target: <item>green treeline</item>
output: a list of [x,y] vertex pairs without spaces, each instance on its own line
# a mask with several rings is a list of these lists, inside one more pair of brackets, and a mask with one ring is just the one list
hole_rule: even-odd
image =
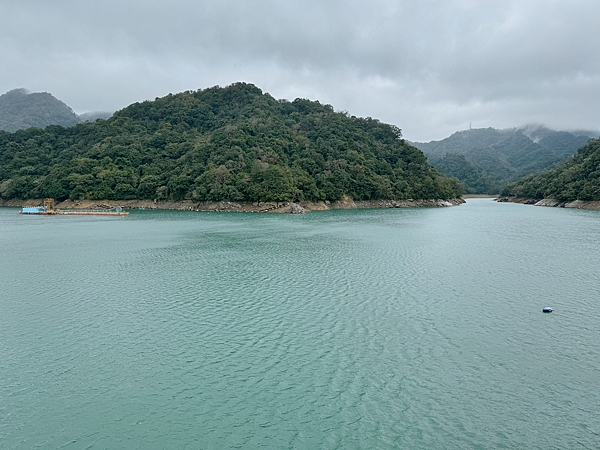
[[109,119],[69,127],[49,126],[44,129],[32,128],[12,133],[0,132],[0,198],[107,199],[111,200],[140,199],[214,201],[250,201],[337,200],[347,195],[357,200],[380,199],[400,199],[453,198],[461,195],[458,180],[445,177],[430,166],[422,152],[404,141],[398,128],[370,118],[365,119],[334,111],[332,106],[302,99],[293,101],[277,100],[251,84],[237,83],[225,88],[215,87],[197,91],[190,91],[132,105],[117,112]]
[[593,201],[600,201],[600,139],[589,140],[587,145],[581,147],[573,158],[551,170],[539,174],[526,177],[508,186],[502,191],[502,195],[522,197],[537,199],[552,198],[562,201],[584,200]]

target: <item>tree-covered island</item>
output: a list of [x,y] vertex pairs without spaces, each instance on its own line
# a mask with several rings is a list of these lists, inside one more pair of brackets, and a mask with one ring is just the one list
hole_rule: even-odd
[[140,199],[209,201],[274,202],[337,200],[347,196],[356,200],[451,199],[461,196],[458,180],[443,176],[428,164],[423,153],[403,140],[400,129],[371,118],[358,118],[343,112],[335,112],[332,106],[302,99],[292,101],[278,100],[251,84],[237,83],[224,88],[218,87],[181,93],[133,104],[115,113],[110,119],[80,124],[70,127],[52,126],[0,133],[0,198],[4,200],[40,198],[106,200]]

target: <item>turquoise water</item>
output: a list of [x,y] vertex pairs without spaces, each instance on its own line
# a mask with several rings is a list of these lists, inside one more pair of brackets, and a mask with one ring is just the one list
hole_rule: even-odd
[[[128,217],[41,217],[17,215],[18,209],[0,207],[0,448],[5,449],[318,449],[514,449],[600,449],[600,212],[495,203],[488,199],[474,199],[456,208],[328,211],[300,215],[135,211]],[[545,305],[555,308],[551,315],[540,312]]]

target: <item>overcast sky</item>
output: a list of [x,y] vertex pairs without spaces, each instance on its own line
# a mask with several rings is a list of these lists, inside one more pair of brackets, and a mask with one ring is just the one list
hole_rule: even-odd
[[68,104],[78,113],[99,110],[115,111],[129,104],[174,93],[242,81],[252,83],[276,98],[318,100],[356,116],[376,118],[401,128],[406,139],[414,141],[438,140],[469,126],[503,128],[538,122],[557,129],[600,129],[600,1],[596,0],[217,0],[101,0],[0,0],[0,94],[20,86],[35,92],[46,91]]

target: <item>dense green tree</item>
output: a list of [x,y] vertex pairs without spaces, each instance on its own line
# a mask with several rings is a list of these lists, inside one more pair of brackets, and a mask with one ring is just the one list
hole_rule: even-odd
[[452,198],[461,195],[460,187],[457,182],[440,174],[429,165],[423,153],[403,140],[399,129],[370,118],[359,118],[335,111],[331,106],[304,99],[292,101],[276,100],[253,85],[238,83],[225,88],[216,87],[192,92],[185,92],[131,105],[115,113],[110,119],[84,123],[68,128],[53,126],[23,130],[14,133],[0,132],[0,198],[37,198],[48,196],[59,199],[141,199],[213,201],[257,201],[336,200],[348,195],[356,199]]
[[539,174],[526,177],[508,186],[502,191],[502,195],[531,198],[535,199],[552,198],[563,201],[584,200],[600,201],[600,139],[590,140],[585,146],[578,150],[577,154],[567,161],[551,170]]

